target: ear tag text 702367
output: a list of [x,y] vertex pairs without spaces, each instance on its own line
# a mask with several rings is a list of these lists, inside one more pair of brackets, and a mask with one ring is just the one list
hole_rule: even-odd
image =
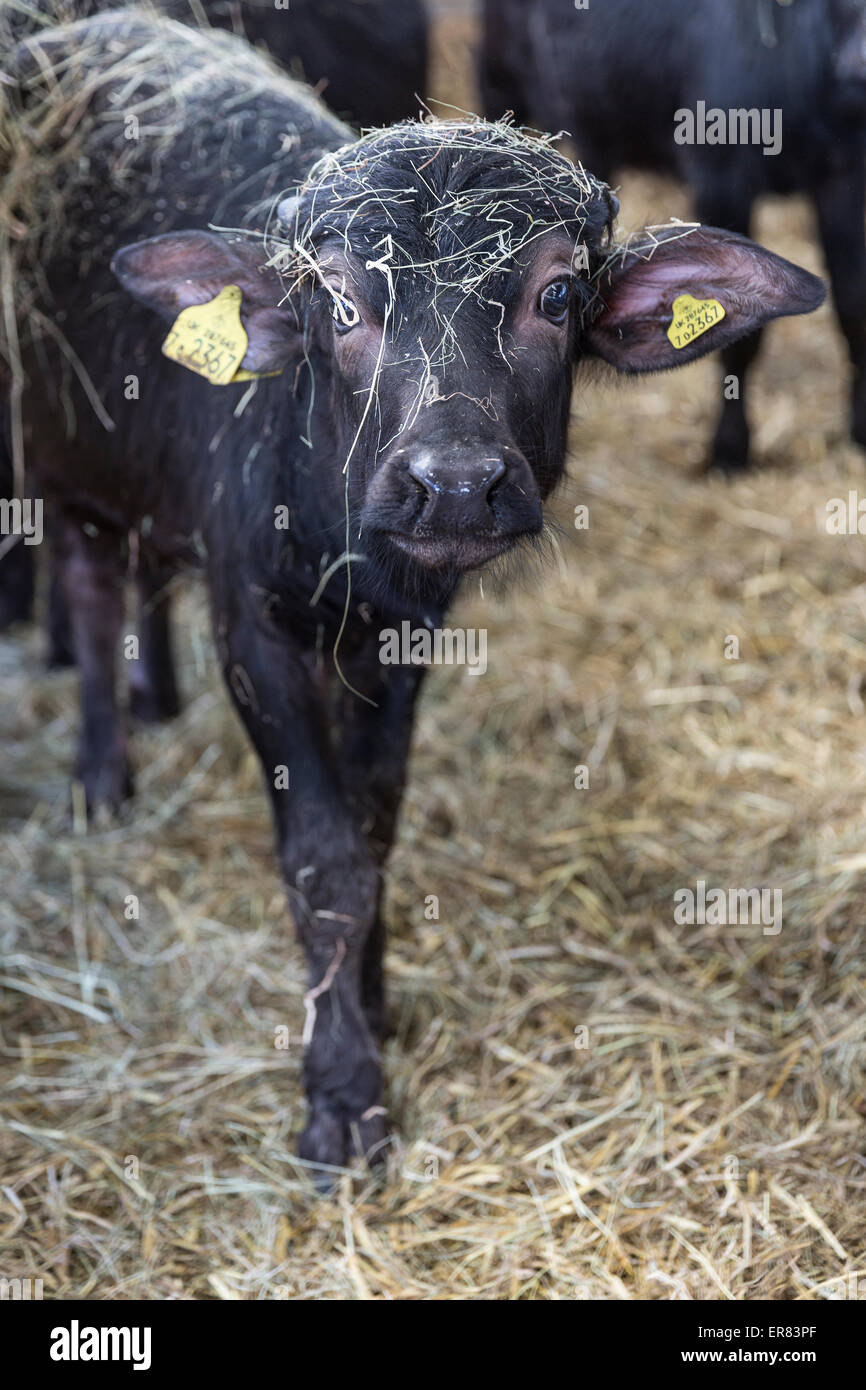
[[707,299],[699,300],[687,293],[678,296],[674,299],[672,307],[673,319],[667,330],[667,336],[675,349],[680,350],[713,327],[725,317],[725,309],[717,299]]

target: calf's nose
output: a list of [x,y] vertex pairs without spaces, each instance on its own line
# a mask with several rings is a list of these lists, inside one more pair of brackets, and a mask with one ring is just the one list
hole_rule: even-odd
[[465,515],[485,509],[493,489],[506,473],[505,463],[499,452],[479,457],[475,454],[467,455],[443,456],[423,450],[413,456],[408,465],[408,473],[421,487],[436,510],[446,508]]

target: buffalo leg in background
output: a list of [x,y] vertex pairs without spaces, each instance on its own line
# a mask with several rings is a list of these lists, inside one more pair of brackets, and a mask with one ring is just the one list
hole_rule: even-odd
[[[35,589],[36,560],[33,552],[36,547],[25,545],[24,538],[0,535],[0,632],[18,622],[26,622],[31,618]],[[8,425],[6,408],[0,399],[0,499],[11,500],[17,493],[11,450],[7,439]]]
[[[727,474],[742,472],[749,467],[750,432],[746,410],[746,381],[748,370],[759,350],[761,339],[761,329],[722,350],[721,357],[724,378],[736,377],[737,396],[729,400],[723,393],[721,410],[707,466]],[[696,194],[696,210],[699,221],[706,225],[719,227],[748,236],[751,218],[751,201],[734,188],[732,180],[727,184],[707,186]]]
[[[31,619],[35,589],[35,561],[32,547],[24,544],[23,538],[18,538],[0,556],[0,632],[19,622],[27,622]],[[0,546],[12,539],[0,535]]]
[[[338,718],[340,730],[339,763],[346,794],[365,835],[378,870],[383,870],[394,839],[397,818],[405,785],[416,701],[425,673],[424,667],[383,667],[379,660],[378,643],[371,642],[361,665],[356,661],[343,663],[347,681],[375,701],[375,708],[348,690],[341,691]],[[384,967],[385,929],[382,908],[384,881],[380,875],[375,921],[365,944],[362,961],[362,1000],[370,1029],[377,1038],[383,1035],[385,1016]]]
[[864,216],[866,212],[866,172],[861,154],[844,167],[828,171],[815,193],[820,232],[839,323],[846,338],[853,367],[851,430],[854,441],[866,447],[866,241],[864,237]]
[[118,646],[124,619],[125,542],[121,536],[103,529],[89,535],[77,522],[61,516],[53,532],[59,576],[70,617],[73,644],[81,682],[82,723],[75,777],[83,783],[89,809],[103,804],[115,810],[132,793],[132,779],[126,741],[118,713],[116,667]]
[[[32,619],[36,585],[36,560],[31,548],[20,542],[0,557],[0,631],[16,622],[28,622]],[[75,664],[68,608],[56,559],[49,541],[48,584],[46,607],[46,630],[47,639],[46,662],[49,669],[62,669]]]
[[518,45],[510,23],[510,9],[515,0],[484,0],[482,37],[477,60],[477,75],[481,99],[481,109],[489,120],[500,120],[507,112],[512,111],[516,125],[526,124],[530,117],[524,98],[525,73],[514,67],[521,59],[526,63],[525,45]]
[[68,607],[58,563],[52,547],[49,551],[49,577],[47,601],[47,654],[46,659],[49,669],[61,669],[75,665],[75,656]]
[[[169,585],[174,572],[143,553],[137,570],[139,660],[130,665],[130,711],[137,720],[150,723],[168,720],[179,714],[180,706],[172,648]],[[64,587],[55,556],[51,549],[47,612],[48,648],[47,665],[52,669],[75,665],[75,657],[69,613]]]
[[386,1139],[379,1046],[367,1023],[361,995],[364,951],[377,917],[380,873],[343,791],[327,729],[327,696],[313,670],[314,656],[296,645],[286,634],[268,631],[239,590],[219,589],[220,576],[212,575],[212,603],[217,650],[231,696],[260,758],[272,803],[281,865],[297,931],[308,961],[309,983],[304,1081],[310,1112],[299,1146],[300,1157],[316,1164],[342,1165],[353,1147],[373,1158]]
[[130,664],[130,688],[129,701],[130,713],[138,720],[151,723],[169,720],[179,713],[180,705],[171,640],[170,583],[173,572],[144,551],[140,555],[136,578],[139,603],[138,624],[139,646],[139,661]]

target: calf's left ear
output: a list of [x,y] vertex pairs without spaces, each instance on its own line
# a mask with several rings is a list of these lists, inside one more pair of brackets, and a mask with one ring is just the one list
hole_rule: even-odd
[[164,234],[120,248],[112,259],[112,270],[126,290],[170,324],[182,310],[211,302],[230,284],[239,287],[242,293],[240,317],[248,338],[246,353],[241,364],[243,370],[258,374],[280,371],[299,348],[301,324],[291,302],[284,303],[285,293],[278,273],[266,264],[268,258],[261,242],[236,235],[193,230]]
[[597,281],[598,298],[587,307],[581,339],[583,350],[627,373],[659,371],[683,365],[741,338],[776,317],[810,312],[819,307],[826,295],[821,279],[740,235],[720,229],[674,225],[645,232],[615,254]]

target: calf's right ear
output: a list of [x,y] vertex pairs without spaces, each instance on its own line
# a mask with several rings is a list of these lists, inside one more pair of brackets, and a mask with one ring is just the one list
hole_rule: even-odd
[[298,350],[303,328],[294,306],[287,300],[278,272],[266,264],[267,257],[260,239],[192,230],[165,234],[123,247],[114,255],[111,268],[126,291],[171,324],[183,309],[208,303],[231,284],[242,289],[241,320],[249,340],[241,366],[247,372],[261,374],[280,371]]
[[822,280],[743,236],[720,229],[695,225],[671,224],[647,232],[616,250],[597,280],[598,298],[588,306],[582,342],[585,350],[627,373],[652,372],[680,366],[749,334],[776,317],[811,312],[823,302],[826,294]]

